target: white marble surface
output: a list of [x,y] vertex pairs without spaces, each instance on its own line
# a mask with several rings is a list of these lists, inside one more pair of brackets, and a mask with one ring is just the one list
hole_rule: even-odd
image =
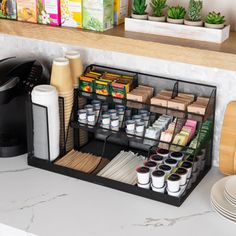
[[31,233],[41,236],[64,236],[81,235],[85,236],[96,235],[110,236],[131,235],[146,235],[150,236],[163,235],[167,236],[176,235],[186,236],[213,235],[217,236],[220,235],[235,236],[236,230],[236,224],[231,223],[219,217],[212,209],[210,205],[210,189],[215,182],[222,177],[217,168],[213,168],[210,172],[197,187],[180,208],[175,207],[93,184],[45,171],[27,166],[25,155],[17,158],[5,159],[0,159],[0,184],[1,188],[0,201],[0,222]]
[[213,85],[217,86],[217,101],[215,126],[214,145],[214,159],[213,164],[218,167],[219,161],[219,149],[221,129],[223,122],[223,115],[227,104],[231,101],[236,99],[236,95],[235,91],[236,85],[236,72],[232,71],[228,71],[216,68],[212,68],[187,64],[144,57],[115,52],[105,51],[87,48],[74,47],[67,45],[44,41],[28,39],[0,34],[0,42],[1,48],[0,59],[11,56],[38,58],[42,62],[49,65],[54,57],[62,56],[66,50],[75,49],[79,49],[84,63],[86,65],[94,63],[96,64],[111,66],[146,73],[189,81],[199,82],[200,83]]

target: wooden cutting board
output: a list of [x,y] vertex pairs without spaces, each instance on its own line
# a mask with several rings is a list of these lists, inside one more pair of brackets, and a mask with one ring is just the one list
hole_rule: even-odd
[[220,155],[220,170],[223,174],[230,175],[236,174],[236,101],[231,101],[227,106],[224,116],[224,120],[221,134]]

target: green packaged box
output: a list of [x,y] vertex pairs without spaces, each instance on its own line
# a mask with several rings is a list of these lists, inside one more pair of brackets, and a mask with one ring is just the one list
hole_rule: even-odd
[[0,18],[5,18],[12,19],[16,20],[16,0],[0,0]]
[[83,3],[83,28],[96,31],[104,31],[113,27],[114,19],[114,0],[84,0]]

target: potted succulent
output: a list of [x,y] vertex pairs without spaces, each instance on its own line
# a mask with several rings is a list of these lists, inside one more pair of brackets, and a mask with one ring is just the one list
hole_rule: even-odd
[[167,7],[166,2],[168,0],[151,0],[150,5],[152,9],[152,15],[150,15],[149,14],[148,19],[152,21],[165,22],[166,20],[166,18],[162,11]]
[[214,12],[210,12],[206,18],[205,25],[205,27],[210,28],[216,29],[220,29],[224,28],[225,24],[224,26],[225,21],[225,17],[220,14],[222,13],[217,13],[213,11]]
[[186,14],[186,11],[184,7],[177,5],[179,6],[173,6],[168,8],[167,15],[167,22],[177,24],[183,24],[184,22],[184,18]]
[[201,0],[190,0],[187,14],[189,18],[184,20],[184,24],[192,26],[201,26],[203,25],[202,16],[202,10],[203,4]]
[[148,18],[148,14],[145,12],[147,7],[146,0],[133,0],[132,18],[137,19],[146,20]]

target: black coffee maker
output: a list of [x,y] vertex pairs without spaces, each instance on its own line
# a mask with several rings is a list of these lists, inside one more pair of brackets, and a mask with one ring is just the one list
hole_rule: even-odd
[[44,84],[48,84],[49,80],[49,75],[47,71],[44,66],[35,60],[12,58],[7,58],[0,61],[0,157],[11,157],[23,154],[27,152],[27,139],[26,116],[26,102],[30,99],[30,95],[33,88],[37,85]]

